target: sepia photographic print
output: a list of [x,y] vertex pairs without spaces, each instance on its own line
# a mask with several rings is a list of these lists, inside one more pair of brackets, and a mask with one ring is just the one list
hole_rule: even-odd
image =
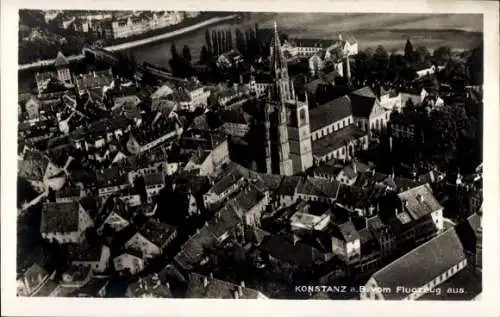
[[17,163],[11,159],[16,176],[8,183],[18,204],[8,212],[16,215],[15,258],[15,297],[100,298],[319,300],[393,301],[480,301],[483,295],[483,218],[486,213],[483,178],[488,172],[486,165],[485,113],[497,103],[485,104],[485,22],[483,13],[434,13],[326,12],[311,5],[310,12],[278,10],[199,10],[92,8],[73,9],[19,8],[17,12],[17,134],[16,139]]

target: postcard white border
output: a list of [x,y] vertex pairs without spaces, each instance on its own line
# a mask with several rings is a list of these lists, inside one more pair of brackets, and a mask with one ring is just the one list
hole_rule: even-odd
[[[304,1],[287,0],[179,1],[125,0],[103,1],[62,1],[58,0],[26,1],[4,0],[1,4],[1,102],[1,253],[1,279],[2,315],[15,316],[27,315],[36,316],[56,316],[60,315],[83,316],[238,316],[296,315],[301,316],[371,316],[375,315],[394,316],[449,316],[499,316],[498,305],[500,279],[499,216],[499,128],[499,5],[494,1],[331,1],[314,0]],[[157,9],[211,11],[344,12],[428,13],[483,13],[485,67],[484,104],[484,209],[483,224],[484,228],[483,293],[480,301],[468,302],[394,302],[350,301],[288,301],[268,300],[264,301],[236,300],[199,300],[187,299],[165,300],[141,299],[90,299],[32,298],[23,299],[15,297],[16,221],[16,196],[17,144],[16,140],[18,8],[49,9],[107,9],[122,10],[127,9],[148,10]]]

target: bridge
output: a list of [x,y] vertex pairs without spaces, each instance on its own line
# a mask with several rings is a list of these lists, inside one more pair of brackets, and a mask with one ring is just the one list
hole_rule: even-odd
[[83,56],[88,57],[92,57],[96,59],[97,60],[99,60],[113,64],[119,63],[119,59],[117,55],[113,53],[102,48],[85,46],[82,50],[82,52]]

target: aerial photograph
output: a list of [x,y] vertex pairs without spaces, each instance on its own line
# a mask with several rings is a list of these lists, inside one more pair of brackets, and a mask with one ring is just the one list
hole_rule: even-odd
[[19,10],[17,164],[17,297],[33,297],[369,300],[396,300],[441,301],[478,300],[482,294],[483,116],[483,14],[472,14],[167,11],[29,10]]

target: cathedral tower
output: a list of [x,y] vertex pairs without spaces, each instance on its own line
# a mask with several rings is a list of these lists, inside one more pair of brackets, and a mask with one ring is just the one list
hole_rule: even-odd
[[269,91],[265,107],[266,126],[269,137],[266,144],[269,154],[266,164],[272,168],[267,171],[269,173],[284,175],[293,175],[292,161],[290,157],[290,148],[288,136],[286,102],[292,101],[292,93],[291,84],[288,75],[288,68],[282,51],[276,23],[274,25],[274,37],[271,49],[271,72],[274,82]]

